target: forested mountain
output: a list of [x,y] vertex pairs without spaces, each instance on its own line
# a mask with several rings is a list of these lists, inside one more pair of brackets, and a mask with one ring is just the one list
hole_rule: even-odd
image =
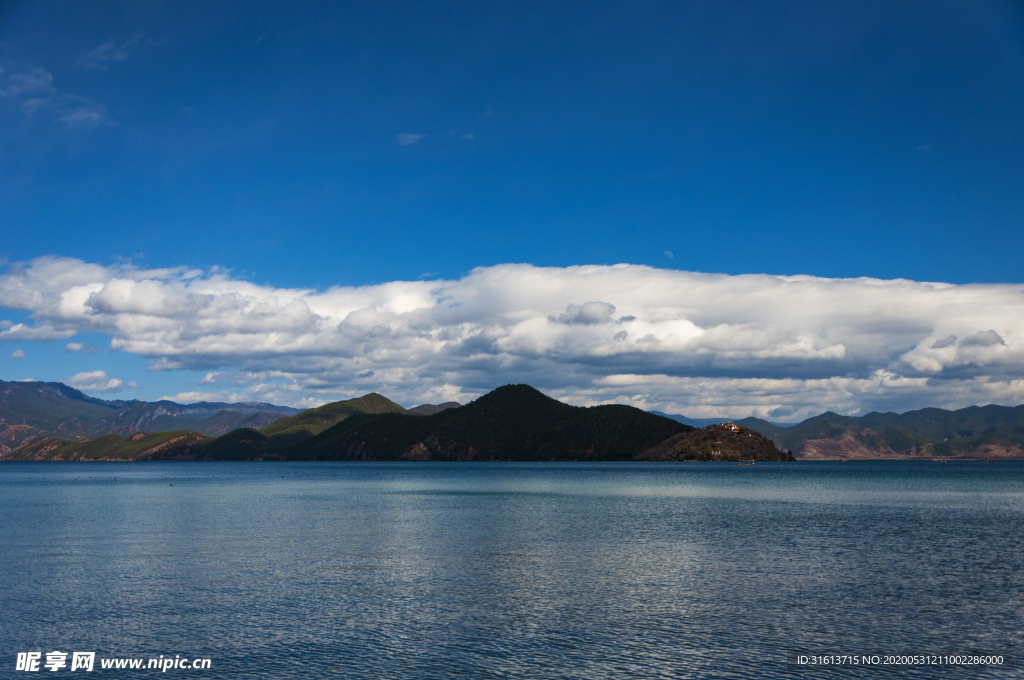
[[296,460],[627,460],[676,433],[693,430],[688,426],[628,406],[614,405],[586,408],[570,406],[549,397],[527,385],[506,385],[465,406],[419,417],[398,413],[353,417],[325,431],[301,445],[285,449],[280,458]]

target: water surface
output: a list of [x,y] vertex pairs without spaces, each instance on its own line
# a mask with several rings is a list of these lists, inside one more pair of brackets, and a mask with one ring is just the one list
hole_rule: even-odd
[[[170,670],[169,675],[209,677],[474,678],[849,677],[1022,677],[1019,669],[804,670],[787,667],[787,653],[961,653],[975,650],[1013,656],[1021,641],[1024,588],[1024,463],[1019,462],[762,463],[752,467],[710,463],[489,464],[483,463],[3,463],[0,469],[0,677],[33,677],[12,671],[18,651],[95,650],[98,657],[176,655],[212,658],[210,671]],[[122,677],[153,675],[152,671],[119,672]]]

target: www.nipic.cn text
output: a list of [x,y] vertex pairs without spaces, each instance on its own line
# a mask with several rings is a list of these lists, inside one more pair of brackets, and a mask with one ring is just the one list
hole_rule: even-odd
[[16,659],[15,670],[29,672],[66,670],[71,671],[92,671],[97,666],[102,669],[161,670],[163,672],[170,670],[196,670],[211,669],[211,659],[183,657],[181,655],[144,658],[120,658],[116,657],[96,659],[96,652],[64,652],[55,650],[51,652],[19,652]]

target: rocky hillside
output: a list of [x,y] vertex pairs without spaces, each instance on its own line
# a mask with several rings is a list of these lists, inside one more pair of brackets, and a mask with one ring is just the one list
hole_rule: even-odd
[[84,441],[70,441],[47,437],[36,439],[16,450],[8,459],[38,461],[42,460],[62,461],[195,460],[203,445],[210,442],[212,438],[192,432],[176,432],[147,434],[139,432],[127,437],[111,434]]

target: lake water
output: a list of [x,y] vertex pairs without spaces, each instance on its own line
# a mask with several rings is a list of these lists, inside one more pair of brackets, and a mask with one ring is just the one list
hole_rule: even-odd
[[34,677],[14,670],[17,652],[95,651],[97,676],[149,677],[157,671],[102,671],[99,659],[111,657],[211,658],[210,670],[169,669],[162,677],[249,678],[591,678],[763,677],[1023,677],[1022,668],[798,668],[787,664],[788,654],[1015,654],[1024,636],[1024,462],[795,463],[742,466],[714,463],[610,464],[101,463],[0,463],[0,677]]

